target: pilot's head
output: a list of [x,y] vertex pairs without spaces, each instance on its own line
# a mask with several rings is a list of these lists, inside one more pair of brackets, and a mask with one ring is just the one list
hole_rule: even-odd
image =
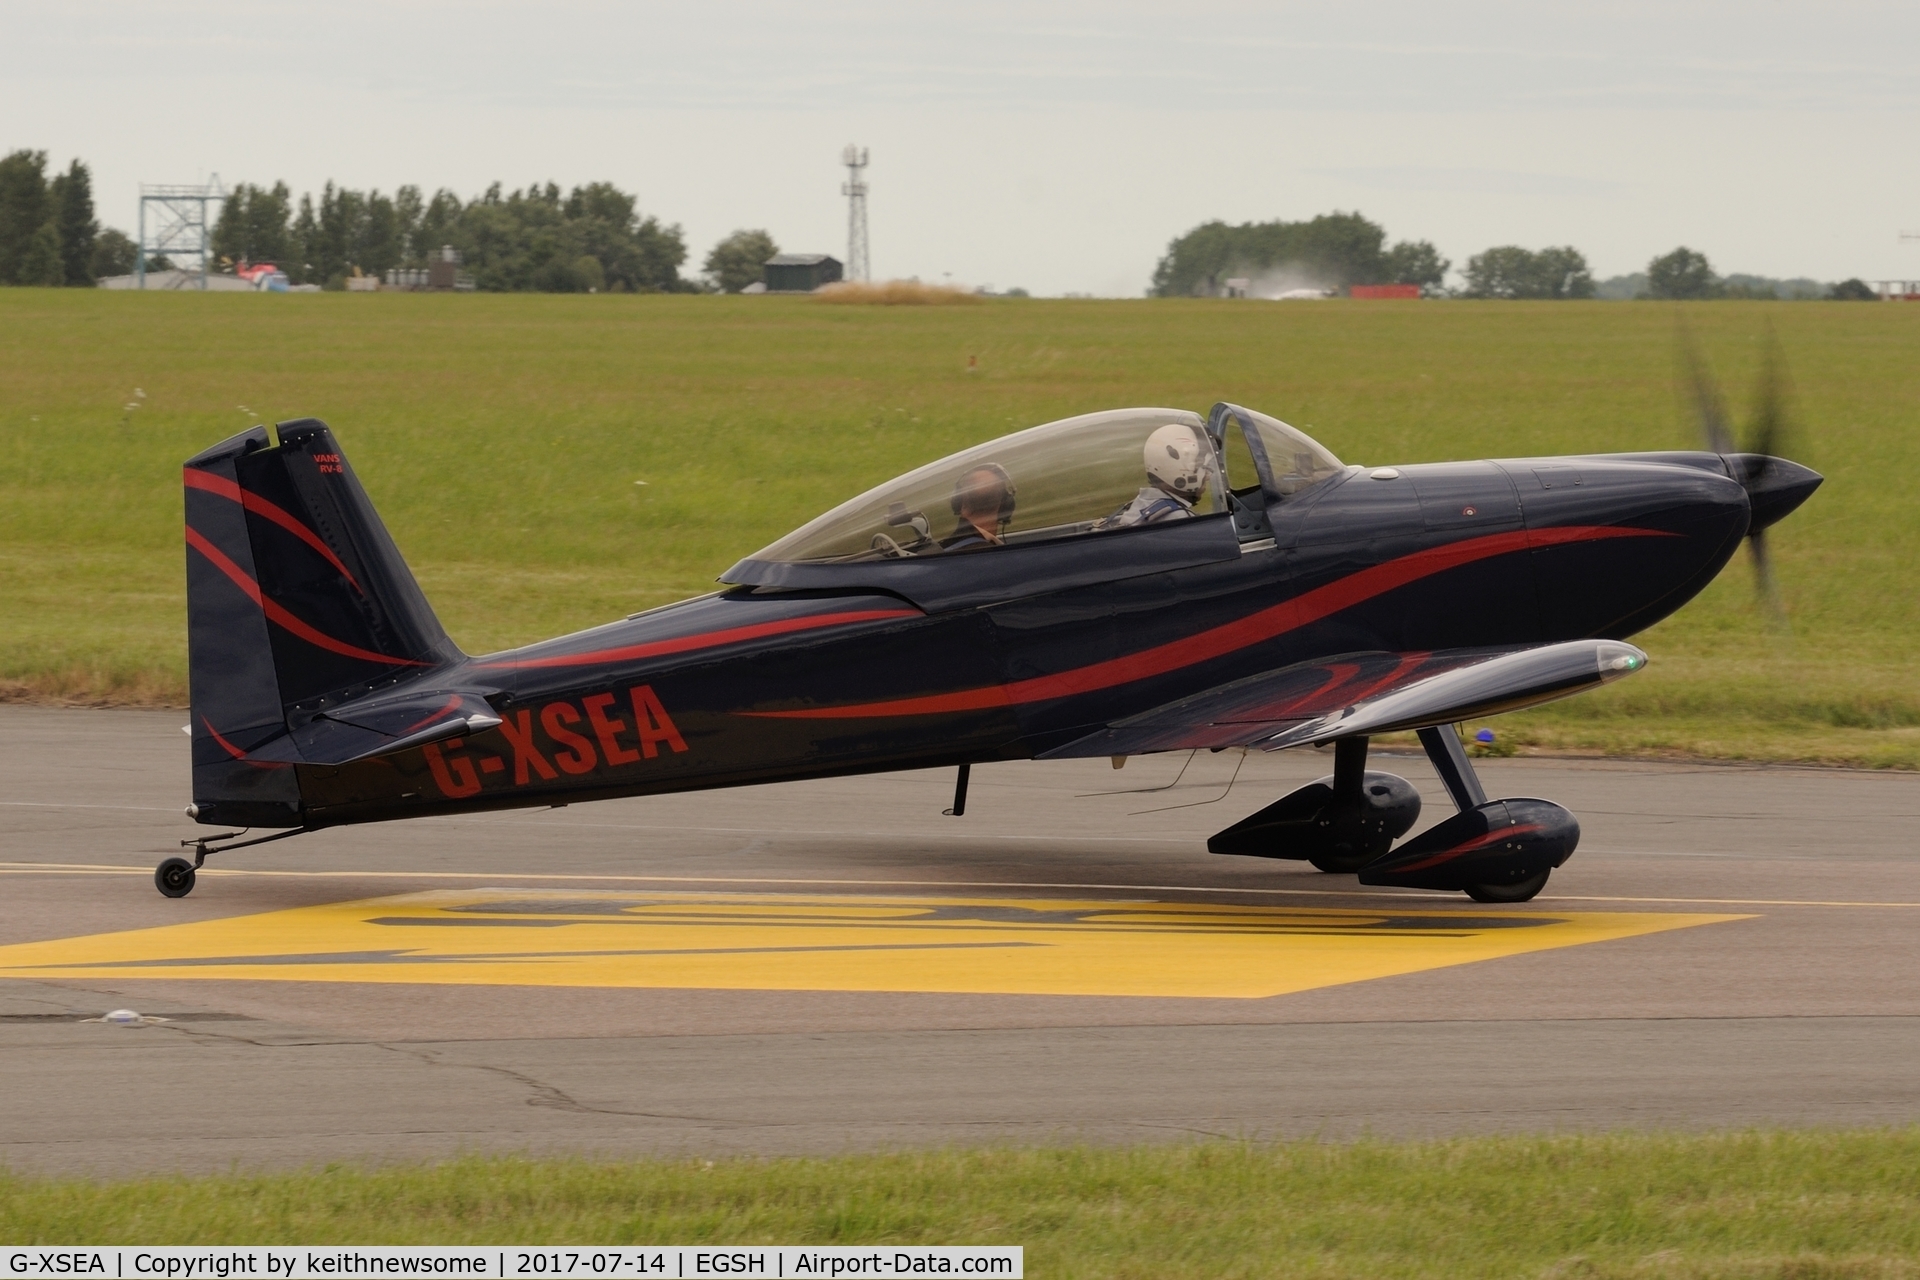
[[1148,436],[1143,449],[1143,460],[1150,482],[1190,503],[1196,503],[1206,488],[1212,465],[1211,451],[1203,446],[1192,428],[1179,424],[1169,424],[1158,428]]
[[985,531],[1001,529],[1010,521],[1015,509],[1015,487],[1007,471],[997,463],[987,462],[972,467],[957,479],[950,500],[951,509],[961,520]]

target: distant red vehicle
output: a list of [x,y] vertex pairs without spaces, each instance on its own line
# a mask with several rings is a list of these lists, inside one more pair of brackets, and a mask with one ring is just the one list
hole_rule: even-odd
[[1390,299],[1417,299],[1422,296],[1420,286],[1409,284],[1388,284],[1386,285],[1355,285],[1350,287],[1349,293],[1352,298],[1373,300]]
[[290,278],[272,262],[250,263],[243,260],[236,266],[235,275],[252,283],[257,290],[287,292],[290,287]]

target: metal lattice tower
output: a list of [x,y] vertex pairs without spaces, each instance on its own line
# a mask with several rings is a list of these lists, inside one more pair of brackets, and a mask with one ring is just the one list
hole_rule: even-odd
[[843,151],[843,163],[849,170],[849,179],[843,186],[843,192],[849,199],[848,245],[845,278],[851,281],[868,281],[870,277],[866,196],[869,189],[862,176],[868,162],[868,149],[849,144]]
[[140,193],[139,234],[136,267],[136,288],[145,289],[148,255],[163,256],[178,265],[178,256],[198,258],[199,287],[204,291],[212,256],[211,247],[212,222],[207,205],[224,201],[226,193],[217,174],[213,174],[205,185],[142,184]]

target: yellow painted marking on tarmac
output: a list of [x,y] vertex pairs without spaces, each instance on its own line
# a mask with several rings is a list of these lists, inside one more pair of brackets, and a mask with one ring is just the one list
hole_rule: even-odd
[[1255,998],[1749,917],[1707,914],[1562,912],[1502,909],[1368,910],[1052,898],[506,890],[432,891],[125,932],[0,947],[0,978],[180,978],[488,985]]

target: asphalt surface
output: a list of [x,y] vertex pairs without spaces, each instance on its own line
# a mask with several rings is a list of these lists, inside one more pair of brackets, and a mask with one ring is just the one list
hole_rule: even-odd
[[[161,899],[149,872],[189,834],[182,714],[0,708],[0,971],[0,1089],[0,1163],[24,1170],[113,1174],[440,1157],[464,1151],[699,1154],[824,1152],[933,1143],[1171,1140],[1199,1136],[1414,1135],[1659,1126],[1872,1125],[1920,1121],[1920,776],[1820,770],[1542,760],[1482,761],[1488,793],[1554,798],[1580,815],[1585,839],[1521,923],[1574,931],[1609,920],[1622,930],[1484,958],[1460,949],[1488,912],[1460,896],[1373,889],[1293,863],[1207,855],[1205,836],[1331,768],[1331,752],[1207,756],[977,768],[965,817],[949,817],[951,773],[913,773],[324,832],[214,859],[191,898]],[[582,910],[817,910],[820,903],[1006,916],[1048,903],[1272,921],[1271,972],[1307,976],[1285,995],[1160,995],[1139,947],[1165,946],[1167,975],[1198,991],[1220,975],[1200,962],[1219,931],[1182,923],[1021,992],[1004,951],[824,962],[807,946],[704,946],[674,954],[727,952],[719,968],[661,969],[631,949],[580,979],[540,973],[552,949],[475,980],[463,952],[419,982],[391,967],[114,967],[191,946],[271,950],[303,929],[365,929],[495,902]],[[1415,940],[1307,939],[1313,912],[1342,927],[1390,917],[1417,924]],[[1423,758],[1375,759],[1421,785],[1432,822],[1451,811]],[[1362,979],[1325,958],[1345,949],[1404,970]],[[167,1020],[126,1028],[86,1020],[120,1007]],[[528,929],[476,928],[405,934],[499,939]],[[761,925],[731,917],[718,926],[751,943]]]

